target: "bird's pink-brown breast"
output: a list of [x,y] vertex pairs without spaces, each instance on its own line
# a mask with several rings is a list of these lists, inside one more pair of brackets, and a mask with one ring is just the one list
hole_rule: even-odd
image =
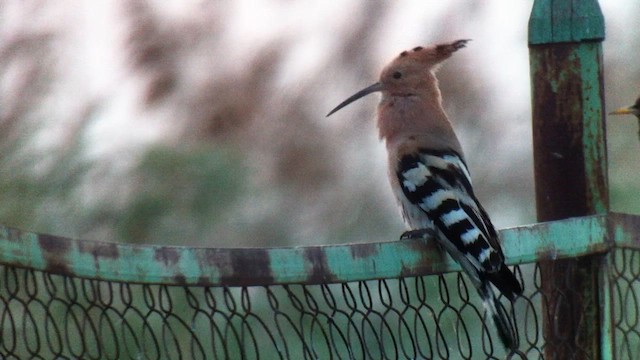
[[403,152],[416,144],[427,146],[437,149],[447,149],[455,151],[462,155],[463,151],[452,126],[448,119],[440,102],[436,100],[430,100],[420,95],[401,97],[388,96],[384,95],[378,107],[377,125],[379,132],[379,137],[386,142],[388,152]]

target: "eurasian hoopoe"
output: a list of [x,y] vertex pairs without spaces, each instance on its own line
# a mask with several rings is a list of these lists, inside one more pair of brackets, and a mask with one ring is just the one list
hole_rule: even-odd
[[370,93],[379,91],[383,94],[378,107],[377,124],[380,138],[385,141],[388,153],[390,182],[401,209],[405,222],[411,230],[404,233],[401,238],[412,238],[433,235],[437,241],[462,267],[478,291],[492,319],[505,346],[511,349],[517,348],[517,339],[509,317],[496,298],[490,282],[512,302],[524,291],[517,279],[505,264],[497,233],[484,209],[475,197],[461,147],[442,106],[441,95],[435,73],[441,62],[466,45],[469,40],[460,40],[449,44],[442,44],[424,48],[419,46],[409,51],[404,51],[381,72],[380,81],[354,94],[331,111],[328,116],[354,101]]

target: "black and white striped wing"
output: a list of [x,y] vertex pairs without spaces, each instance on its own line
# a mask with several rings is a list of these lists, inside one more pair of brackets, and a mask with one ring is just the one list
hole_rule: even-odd
[[488,272],[495,272],[502,266],[504,258],[497,239],[497,234],[486,213],[474,195],[468,170],[462,158],[456,152],[421,149],[416,153],[408,154],[401,158],[396,174],[407,201],[421,211],[405,211],[405,216],[427,216],[444,236],[476,269]]

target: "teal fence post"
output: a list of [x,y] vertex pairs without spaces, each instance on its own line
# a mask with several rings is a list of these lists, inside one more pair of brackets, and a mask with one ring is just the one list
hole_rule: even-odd
[[[604,18],[596,0],[535,0],[529,23],[530,70],[532,91],[534,159],[538,221],[549,221],[596,214],[605,214],[609,211],[608,195],[602,62],[602,41],[604,37]],[[602,297],[610,293],[602,290],[602,285],[610,285],[601,277],[608,257],[592,256],[555,261],[540,262],[543,298],[543,314],[548,314],[543,320],[546,359],[586,358],[591,359],[608,358],[607,350],[610,346],[611,337],[601,326],[601,320],[609,320],[610,309],[602,308],[602,304],[611,304]]]

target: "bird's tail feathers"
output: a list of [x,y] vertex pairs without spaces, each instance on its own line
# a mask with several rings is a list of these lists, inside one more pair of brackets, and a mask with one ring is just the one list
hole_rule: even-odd
[[523,290],[521,285],[511,270],[503,263],[498,271],[491,273],[486,273],[485,276],[489,281],[495,285],[498,290],[510,300],[513,301],[517,298],[516,297],[522,294]]
[[479,290],[479,293],[483,301],[484,306],[496,329],[501,340],[507,349],[516,350],[518,347],[518,340],[516,336],[515,330],[511,323],[509,314],[507,312],[497,299],[489,283],[485,283]]

